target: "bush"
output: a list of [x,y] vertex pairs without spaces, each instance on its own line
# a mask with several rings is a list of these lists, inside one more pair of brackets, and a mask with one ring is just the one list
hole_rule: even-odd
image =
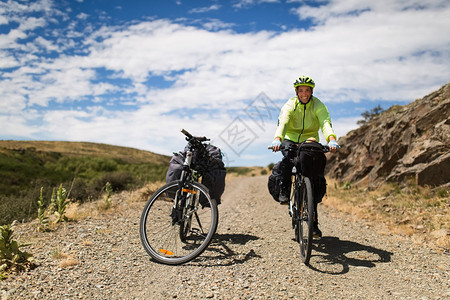
[[29,269],[35,265],[34,260],[31,254],[20,250],[23,247],[28,245],[22,245],[13,239],[14,229],[13,231],[12,225],[5,225],[0,227],[0,280],[6,277],[6,273],[13,271],[20,271]]
[[379,105],[369,111],[366,111],[361,114],[361,116],[365,119],[361,120],[358,120],[357,123],[359,125],[363,125],[370,121],[376,116],[382,113],[385,110]]
[[133,187],[132,186],[134,182],[134,178],[130,172],[116,172],[114,173],[108,173],[102,176],[101,178],[97,179],[94,185],[96,191],[100,192],[103,190],[107,183],[109,183],[112,189],[112,190],[116,192],[125,190],[131,187]]
[[0,196],[0,225],[9,224],[15,220],[23,221],[27,221],[31,218],[35,218],[35,213],[37,209],[37,204],[36,200],[38,196],[38,192],[32,191],[24,192],[14,195]]
[[89,188],[85,180],[80,178],[77,178],[73,181],[69,196],[71,200],[79,202],[84,202],[93,198],[94,194],[94,190]]
[[228,167],[227,169],[226,167],[227,173],[235,173],[239,175],[246,175],[251,172],[251,169],[246,167]]
[[9,224],[15,220],[28,221],[36,217],[36,213],[39,205],[37,200],[40,196],[40,187],[44,188],[43,201],[40,205],[42,210],[48,206],[53,187],[57,187],[61,184],[65,187],[71,187],[67,197],[78,202],[88,201],[100,197],[106,182],[110,182],[112,189],[117,191],[144,186],[147,182],[164,181],[168,165],[162,165],[158,163],[144,162],[127,162],[118,158],[100,157],[86,155],[74,156],[53,152],[37,151],[31,148],[14,150],[3,148],[0,154],[0,201],[0,225]]

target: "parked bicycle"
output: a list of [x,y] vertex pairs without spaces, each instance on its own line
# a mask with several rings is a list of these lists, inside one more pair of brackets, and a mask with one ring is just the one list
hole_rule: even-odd
[[[188,262],[199,256],[208,247],[217,228],[218,220],[218,210],[216,201],[210,197],[208,189],[198,181],[202,173],[202,166],[206,166],[209,158],[205,143],[210,140],[205,137],[194,137],[184,129],[180,131],[185,135],[188,145],[180,179],[166,184],[160,188],[150,197],[143,210],[140,221],[140,236],[142,245],[148,254],[156,261],[163,264],[176,265]],[[191,167],[194,161],[198,169]]]
[[316,214],[314,202],[314,188],[312,179],[304,174],[302,174],[300,168],[297,168],[299,159],[302,151],[316,151],[325,153],[329,151],[329,147],[313,141],[309,141],[298,144],[293,144],[289,147],[282,146],[282,149],[289,151],[289,157],[294,166],[292,169],[291,184],[291,191],[289,199],[289,213],[292,219],[292,224],[295,234],[295,239],[300,245],[300,249],[302,262],[308,265],[311,255],[313,236],[313,223],[316,218]]

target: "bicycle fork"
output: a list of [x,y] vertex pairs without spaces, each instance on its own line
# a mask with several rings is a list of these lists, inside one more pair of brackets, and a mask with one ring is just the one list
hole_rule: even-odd
[[192,160],[193,155],[192,151],[187,151],[185,160],[183,164],[183,167],[181,175],[181,181],[175,196],[174,202],[171,214],[172,220],[172,225],[180,224],[184,217],[183,215],[183,211],[188,211],[186,210],[183,209],[189,207],[189,198],[187,193],[189,190],[185,188],[185,183],[188,179],[190,167]]
[[296,184],[295,180],[296,174],[296,168],[294,165],[292,169],[291,180],[291,194],[289,204],[289,213],[291,217],[294,215],[293,209],[294,205],[296,188]]

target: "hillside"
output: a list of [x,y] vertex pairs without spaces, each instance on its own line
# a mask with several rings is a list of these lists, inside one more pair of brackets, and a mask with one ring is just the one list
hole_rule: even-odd
[[416,241],[427,241],[444,249],[450,249],[450,182],[450,148],[448,142],[450,138],[450,83],[438,90],[405,106],[395,106],[367,120],[366,124],[339,139],[339,143],[343,146],[338,153],[328,154],[327,170],[329,198],[324,202],[334,209],[357,216],[367,222],[368,226],[375,224],[384,224],[389,232],[409,236]]
[[107,182],[111,184],[115,192],[127,189],[139,187],[149,182],[164,180],[170,157],[136,149],[103,144],[80,142],[17,141],[0,141],[0,225],[10,222],[15,219],[22,220],[28,220],[34,217],[37,210],[37,203],[41,187],[44,189],[44,196],[48,204],[53,189],[62,185],[69,193],[72,200],[82,202],[97,199],[104,189]]
[[31,150],[41,152],[59,153],[65,156],[89,156],[119,159],[129,163],[149,163],[162,164],[166,165],[170,159],[170,157],[153,153],[148,151],[131,148],[98,143],[80,142],[48,141],[24,141],[0,140],[0,153],[5,149],[18,150]]
[[365,185],[371,188],[376,187],[385,182],[416,184],[420,186],[449,186],[450,176],[450,127],[450,83],[438,90],[405,106],[394,106],[374,118],[359,128],[340,138],[338,142],[344,146],[337,155],[330,155],[327,166],[327,175],[339,181]]

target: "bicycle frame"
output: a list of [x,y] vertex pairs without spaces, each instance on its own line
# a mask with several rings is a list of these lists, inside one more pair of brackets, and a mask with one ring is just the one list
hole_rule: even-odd
[[[288,159],[290,159],[293,164],[291,176],[291,193],[289,201],[289,213],[292,219],[292,226],[295,232],[295,239],[300,245],[302,261],[308,266],[311,253],[313,234],[313,222],[317,219],[314,203],[314,196],[312,183],[310,178],[301,173],[301,171],[297,169],[294,159],[300,155],[300,153],[304,148],[299,147],[302,144],[292,144],[281,148],[287,151]],[[318,143],[314,145],[324,153],[329,151],[329,147]],[[317,147],[318,144],[322,147]]]
[[188,149],[183,166],[182,172],[180,177],[179,186],[179,192],[181,193],[176,195],[173,207],[173,224],[180,223],[184,220],[191,221],[191,215],[195,213],[198,209],[199,203],[199,197],[195,197],[195,192],[187,187],[191,181],[198,181],[198,173],[194,170],[191,169],[191,166],[193,157],[193,153],[192,149]]
[[185,263],[192,260],[201,254],[209,245],[217,228],[218,218],[217,202],[210,197],[208,189],[198,181],[207,166],[204,162],[209,157],[203,142],[208,141],[205,137],[194,137],[184,130],[181,131],[187,136],[188,145],[179,179],[167,183],[154,192],[144,207],[140,221],[139,231],[142,245],[148,254],[156,261],[163,264],[176,265]]

